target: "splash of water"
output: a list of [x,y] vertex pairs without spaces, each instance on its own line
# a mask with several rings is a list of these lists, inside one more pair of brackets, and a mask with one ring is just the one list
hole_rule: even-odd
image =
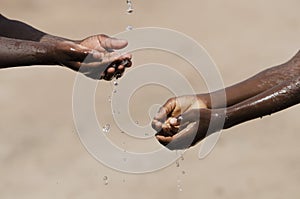
[[[126,0],[127,6],[128,6],[126,11],[128,15],[129,14],[132,14],[134,10],[133,7],[132,1],[130,0]],[[126,27],[127,32],[128,31],[129,31],[133,30],[133,26],[129,25]]]
[[126,2],[128,6],[127,11],[126,10],[127,14],[132,14],[134,10],[133,8],[132,1],[130,0],[126,0]]
[[104,185],[108,185],[108,178],[109,177],[105,176],[104,175],[103,180]]
[[110,129],[110,124],[105,124],[102,129],[103,132],[105,133],[109,133]]

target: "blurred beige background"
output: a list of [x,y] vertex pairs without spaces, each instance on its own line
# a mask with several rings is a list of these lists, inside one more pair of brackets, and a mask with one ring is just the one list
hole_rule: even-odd
[[[197,157],[199,146],[192,148],[184,155],[185,159],[180,162],[180,167],[173,165],[158,172],[141,175],[131,175],[117,172],[100,164],[85,150],[78,137],[73,123],[72,112],[72,90],[76,73],[63,68],[42,66],[0,70],[0,199],[20,198],[24,199],[43,198],[69,199],[96,198],[128,198],[132,199],[143,198],[188,198],[261,199],[300,198],[300,168],[299,125],[298,120],[300,107],[297,106],[261,120],[255,120],[225,131],[211,154],[201,161]],[[113,35],[125,30],[126,25],[137,27],[155,26],[174,29],[189,35],[204,46],[218,66],[226,86],[246,78],[268,67],[284,62],[296,53],[300,45],[300,2],[296,0],[281,1],[277,0],[229,0],[225,1],[207,0],[191,0],[187,1],[171,0],[133,0],[135,10],[133,15],[129,16],[125,14],[126,6],[125,0],[88,0],[84,1],[74,0],[59,1],[55,0],[0,0],[1,13],[8,17],[24,21],[48,33],[74,39],[80,39],[93,34],[102,33]],[[140,52],[133,55],[135,65],[150,62],[160,62],[179,68],[185,64],[169,55],[157,53]],[[101,110],[102,102],[101,96],[107,93],[110,84],[102,82],[104,89],[97,89],[97,99],[101,100],[96,106],[98,114],[104,117],[107,113]],[[158,102],[163,103],[170,95],[166,92],[163,96],[158,94]],[[139,103],[147,101],[150,97],[137,93]],[[204,87],[191,75],[191,83],[198,84],[200,93]],[[104,185],[103,176],[108,176],[108,185]],[[181,182],[182,192],[177,188],[178,178]],[[138,141],[137,145],[143,148],[143,141]],[[154,140],[149,140],[153,145],[157,146]]]

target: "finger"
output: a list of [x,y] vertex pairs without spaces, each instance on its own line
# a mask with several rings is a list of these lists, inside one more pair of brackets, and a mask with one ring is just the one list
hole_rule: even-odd
[[115,68],[113,67],[109,67],[106,72],[108,74],[112,76],[113,76],[113,75],[115,72]]
[[162,123],[166,121],[167,117],[171,114],[174,109],[176,105],[176,99],[174,98],[170,98],[159,110],[155,117],[153,118],[156,120],[162,122]]
[[156,133],[156,135],[167,136],[171,136],[171,137],[177,133],[177,130],[173,130],[170,126],[166,127],[165,126],[164,128],[165,124],[163,124],[161,130]]
[[129,60],[129,62],[132,58],[132,54],[128,53],[124,53],[126,54],[121,54],[120,59],[125,60]]
[[181,115],[177,117],[172,117],[168,119],[168,121],[172,130],[172,131],[177,132],[185,128],[186,128],[186,127],[190,122],[186,120],[182,121],[183,119],[182,115]]
[[167,114],[167,110],[166,107],[162,106],[161,108],[160,106],[158,113],[155,115],[154,120],[158,121],[162,123],[164,123],[166,121],[168,113]]
[[109,72],[107,71],[111,68],[113,68],[116,69],[112,72],[116,72],[118,68],[119,64],[120,66],[122,61],[117,59],[118,60],[114,60],[113,62],[106,63],[103,65],[101,66],[106,69],[104,71],[105,74]]
[[104,75],[104,78],[102,79],[109,81],[113,79],[115,72],[115,68],[113,67],[109,67],[106,71]]
[[117,79],[121,77],[125,70],[125,66],[123,65],[119,65],[117,68],[117,69],[114,74],[114,77]]
[[162,122],[159,121],[155,119],[154,118],[151,124],[153,129],[157,132],[161,131],[162,127]]
[[167,137],[159,135],[156,135],[156,139],[160,142],[159,143],[165,146],[169,144],[171,141],[172,143],[172,137]]
[[175,135],[178,131],[178,129],[180,128],[171,126],[169,122],[166,122],[162,124],[162,127],[161,131],[166,132],[164,133],[170,136],[171,136]]
[[165,126],[165,123],[169,114],[171,113],[174,108],[176,104],[176,102],[175,98],[171,98],[161,107],[160,108],[158,112],[155,116],[152,122],[152,128],[156,130],[158,132],[162,130],[163,129],[165,131],[169,129]]
[[91,67],[91,64],[87,64],[86,66],[83,65],[81,66],[79,71],[88,77],[89,77],[96,80],[103,79],[109,81],[107,80],[111,80],[115,72],[115,68],[107,68],[105,72],[104,72],[102,67],[99,67],[99,65],[94,67]]
[[120,49],[125,48],[128,44],[128,42],[126,40],[114,38],[109,37],[105,35],[102,35],[100,40],[101,42],[102,47],[106,49]]
[[[180,126],[178,125],[173,125],[171,124],[171,120],[175,120],[174,119],[173,117],[170,117],[163,123],[162,128],[163,131],[167,131],[171,133],[168,133],[173,136],[174,135],[177,133]],[[175,119],[176,121],[176,118]]]
[[128,68],[132,66],[132,61],[131,60],[127,60],[127,63],[123,65],[126,67],[127,68]]
[[122,57],[124,56],[120,57],[120,58],[122,61],[121,65],[125,66],[126,68],[131,67],[132,63],[130,58],[126,57]]
[[191,127],[186,127],[186,128],[182,130],[177,134],[172,137],[172,142],[165,146],[169,149],[172,150],[186,149],[194,145],[197,142],[195,142],[197,135],[198,124],[195,124]]
[[182,116],[181,115],[177,117],[174,117],[170,118],[169,123],[170,121],[170,125],[175,126],[179,126],[180,125],[182,120]]

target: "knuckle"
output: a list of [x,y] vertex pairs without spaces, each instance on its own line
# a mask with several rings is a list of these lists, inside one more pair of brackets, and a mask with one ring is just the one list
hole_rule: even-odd
[[172,103],[177,100],[175,99],[177,98],[173,97],[167,100],[167,104]]

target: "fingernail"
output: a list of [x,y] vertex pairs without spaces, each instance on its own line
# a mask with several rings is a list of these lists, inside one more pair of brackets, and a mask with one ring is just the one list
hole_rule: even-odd
[[177,124],[177,119],[176,118],[172,118],[171,120],[170,118],[170,123],[173,125]]
[[128,59],[124,59],[124,61],[123,59],[121,65],[125,66],[129,63]]

